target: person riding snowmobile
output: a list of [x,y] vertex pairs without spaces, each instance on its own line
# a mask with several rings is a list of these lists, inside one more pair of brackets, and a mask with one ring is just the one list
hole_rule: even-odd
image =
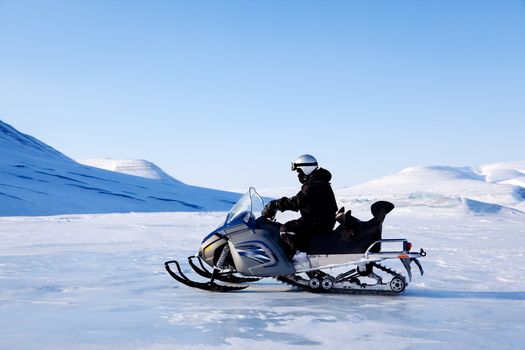
[[337,206],[334,194],[329,181],[332,177],[331,173],[327,170],[319,167],[317,161],[313,156],[306,154],[297,158],[292,164],[292,171],[297,171],[299,180],[302,185],[301,190],[294,196],[289,198],[285,197],[277,200],[270,201],[265,207],[261,213],[263,217],[273,218],[278,210],[282,212],[289,210],[296,211],[300,211],[301,215],[299,219],[289,221],[282,225],[280,229],[281,240],[285,243],[289,257],[293,257],[297,250],[301,251],[305,251],[308,243],[308,238],[314,235],[319,235],[331,233],[336,221],[335,216],[337,210]]

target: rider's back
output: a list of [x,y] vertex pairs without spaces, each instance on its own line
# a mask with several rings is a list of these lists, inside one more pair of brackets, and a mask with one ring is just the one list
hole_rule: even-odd
[[337,210],[337,206],[334,194],[329,181],[331,180],[332,176],[328,170],[320,168],[312,174],[307,182],[303,184],[298,196],[300,202],[299,207],[302,218],[311,224],[317,226],[326,227],[328,231],[332,229],[335,223],[335,213]]

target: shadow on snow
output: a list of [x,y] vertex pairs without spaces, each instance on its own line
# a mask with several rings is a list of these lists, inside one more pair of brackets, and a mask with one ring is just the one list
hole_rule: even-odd
[[525,300],[525,291],[465,291],[443,290],[410,290],[404,295],[412,297],[418,297],[442,299],[481,299],[504,300]]

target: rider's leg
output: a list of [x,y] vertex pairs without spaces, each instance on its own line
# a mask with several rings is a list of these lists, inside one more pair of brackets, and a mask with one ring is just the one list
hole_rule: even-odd
[[285,244],[287,251],[288,258],[292,258],[298,250],[303,252],[306,248],[306,243],[307,231],[309,226],[301,219],[289,221],[282,225],[280,229],[281,237],[282,242]]

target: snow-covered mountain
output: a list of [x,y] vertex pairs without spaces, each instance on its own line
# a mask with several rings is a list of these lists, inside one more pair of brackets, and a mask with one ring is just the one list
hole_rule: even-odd
[[[51,147],[33,137],[23,134],[0,120],[0,215],[42,215],[86,213],[177,211],[228,210],[240,194],[190,186],[185,184],[168,175],[155,165],[145,160],[119,160],[105,159],[85,160],[80,164]],[[396,212],[425,211],[439,215],[444,211],[460,215],[483,214],[525,215],[525,161],[469,167],[435,166],[427,167],[413,167],[405,169],[396,174],[377,179],[357,186],[334,189],[339,203],[355,211],[367,211],[371,202],[381,199],[393,201],[398,208]],[[295,194],[297,189],[286,193],[282,191],[263,190],[260,194],[276,197]]]
[[116,172],[163,181],[170,182],[180,183],[180,181],[172,177],[156,165],[146,160],[118,160],[107,158],[102,159],[86,159],[78,160],[79,163],[94,167]]
[[510,162],[493,164],[475,167],[453,167],[447,166],[413,167],[405,169],[396,174],[388,176],[356,186],[337,190],[337,194],[342,203],[350,207],[380,199],[392,200],[399,207],[407,207],[414,206],[447,209],[452,209],[459,213],[490,214],[500,213],[519,214],[525,210],[525,162]]
[[[228,210],[241,195],[234,193],[186,185],[166,175],[159,179],[155,179],[129,175],[80,164],[56,150],[31,136],[23,134],[0,120],[0,215],[45,215],[83,213],[178,211],[219,211]],[[164,174],[159,168],[158,175]]]

